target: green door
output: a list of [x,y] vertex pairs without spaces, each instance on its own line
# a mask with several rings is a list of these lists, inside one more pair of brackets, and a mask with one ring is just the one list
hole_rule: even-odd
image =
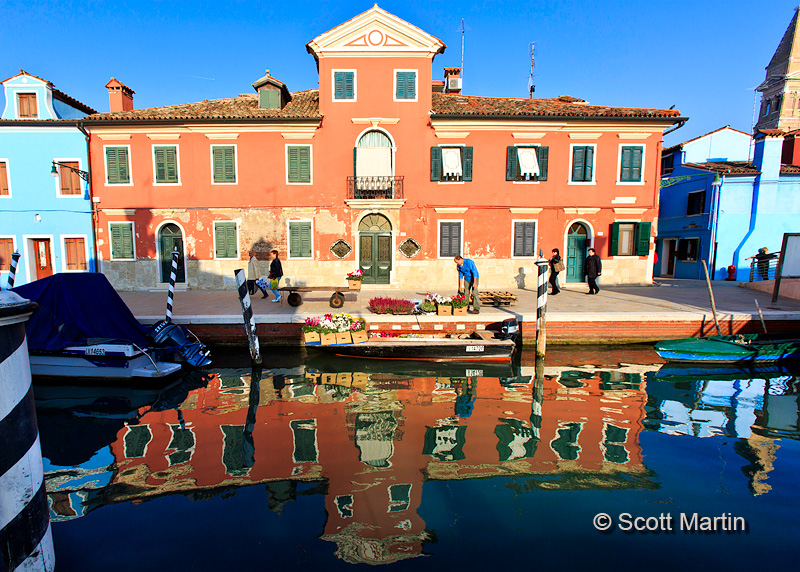
[[376,214],[372,214],[365,217],[361,222],[359,226],[360,254],[359,267],[364,272],[363,283],[368,284],[389,284],[392,266],[391,231],[391,225],[386,217]]
[[588,233],[585,226],[579,223],[575,223],[570,228],[567,239],[566,282],[570,283],[581,282],[585,282],[584,267],[588,237]]
[[166,224],[160,231],[160,239],[161,279],[162,283],[169,283],[172,263],[172,251],[177,250],[179,254],[176,275],[176,283],[185,283],[185,268],[182,233],[179,227],[174,224]]

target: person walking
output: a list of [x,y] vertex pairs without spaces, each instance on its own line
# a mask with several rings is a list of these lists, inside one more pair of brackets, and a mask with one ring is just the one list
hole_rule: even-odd
[[589,292],[586,294],[595,294],[599,293],[599,289],[596,280],[601,274],[602,269],[601,260],[594,248],[589,248],[588,251],[589,254],[585,260],[584,271],[587,277],[589,288]]
[[259,263],[253,250],[248,250],[249,260],[247,274],[247,281],[248,291],[250,295],[254,295],[257,287],[261,290],[263,295],[262,298],[267,298],[267,291],[261,286],[257,284],[257,280],[259,279],[260,275]]
[[457,266],[458,278],[458,293],[465,295],[468,304],[471,294],[473,302],[473,309],[470,313],[480,314],[480,302],[478,292],[478,286],[479,274],[475,263],[470,259],[465,259],[458,254],[454,259]]
[[279,256],[279,252],[276,248],[271,251],[271,257],[270,268],[268,277],[270,280],[270,287],[275,296],[272,302],[280,302],[282,296],[279,290],[279,284],[280,280],[283,276],[282,265]]
[[555,295],[559,293],[560,289],[558,285],[558,274],[565,269],[562,259],[560,255],[559,249],[555,248],[551,251],[553,255],[549,261],[550,271],[549,281],[552,288],[551,295]]

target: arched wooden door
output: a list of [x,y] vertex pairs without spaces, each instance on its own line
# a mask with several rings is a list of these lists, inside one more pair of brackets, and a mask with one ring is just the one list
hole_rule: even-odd
[[177,249],[179,254],[176,275],[176,283],[185,283],[185,265],[184,258],[183,237],[181,229],[173,223],[169,223],[160,228],[159,235],[160,248],[159,253],[161,272],[161,283],[168,283],[170,278],[172,259],[172,252]]
[[566,282],[584,282],[585,278],[584,271],[584,265],[586,257],[586,250],[588,246],[588,231],[585,225],[581,223],[574,223],[570,228],[568,233],[567,240]]
[[389,284],[392,266],[391,229],[391,224],[387,218],[379,214],[370,214],[363,218],[359,226],[359,241],[360,245],[359,260],[360,269],[364,272],[363,282],[367,284]]

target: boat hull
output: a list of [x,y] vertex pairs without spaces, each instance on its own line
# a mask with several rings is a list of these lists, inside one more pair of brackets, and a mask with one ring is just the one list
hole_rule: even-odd
[[335,355],[373,359],[414,360],[441,362],[460,361],[489,362],[510,362],[515,346],[512,340],[448,339],[379,338],[356,344],[328,345],[310,345],[310,347]]
[[655,345],[655,349],[659,356],[669,362],[677,362],[715,364],[765,364],[796,359],[800,359],[800,339],[753,334],[747,335],[723,336],[662,341]]
[[181,364],[156,360],[129,344],[98,344],[87,346],[70,346],[59,352],[30,352],[30,367],[32,376],[53,377],[108,379],[163,378],[178,373],[181,369]]

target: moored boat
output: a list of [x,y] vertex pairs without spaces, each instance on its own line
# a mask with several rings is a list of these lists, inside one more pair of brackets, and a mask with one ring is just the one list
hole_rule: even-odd
[[795,359],[800,359],[800,339],[797,335],[775,334],[740,334],[736,335],[692,338],[661,341],[654,346],[658,355],[669,362],[683,362],[717,364],[756,364],[776,362]]

